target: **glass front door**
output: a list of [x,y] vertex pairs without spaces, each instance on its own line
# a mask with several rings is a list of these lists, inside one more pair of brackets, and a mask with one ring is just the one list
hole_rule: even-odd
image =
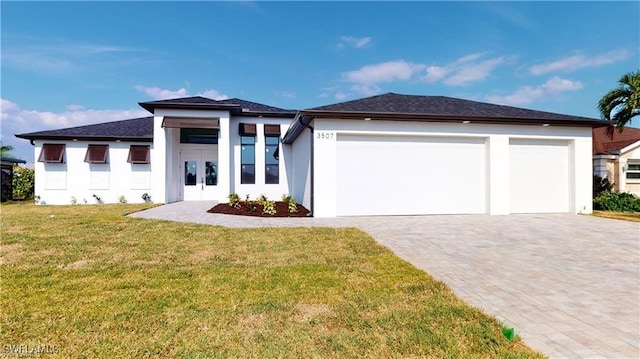
[[217,199],[215,191],[218,183],[217,152],[212,150],[183,150],[181,153],[183,193],[183,200],[187,201],[192,200],[213,200]]

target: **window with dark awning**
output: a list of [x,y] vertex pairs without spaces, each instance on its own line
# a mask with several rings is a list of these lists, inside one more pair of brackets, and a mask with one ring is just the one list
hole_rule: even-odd
[[257,131],[256,130],[256,124],[251,124],[241,123],[239,124],[240,126],[239,131],[241,136],[256,136]]
[[264,124],[264,135],[267,136],[280,136],[280,125],[270,125],[266,124],[265,126]]
[[40,153],[38,161],[48,163],[63,163],[64,159],[65,145],[63,144],[43,144],[42,149]]
[[107,163],[108,152],[109,146],[107,145],[88,145],[87,151],[85,157],[84,162],[98,164],[103,164]]
[[150,163],[150,146],[146,145],[131,145],[127,162],[134,164],[146,164]]

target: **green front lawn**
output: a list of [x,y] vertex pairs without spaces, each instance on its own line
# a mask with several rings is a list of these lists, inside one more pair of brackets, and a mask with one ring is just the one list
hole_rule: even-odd
[[114,358],[137,357],[385,357],[542,357],[517,338],[512,343],[504,337],[498,321],[461,301],[442,283],[397,257],[358,229],[307,228],[285,229],[236,229],[130,218],[123,215],[149,206],[128,205],[40,206],[13,204],[1,206],[0,297],[0,340],[3,352],[24,344],[29,349],[48,346],[54,357],[91,357]]

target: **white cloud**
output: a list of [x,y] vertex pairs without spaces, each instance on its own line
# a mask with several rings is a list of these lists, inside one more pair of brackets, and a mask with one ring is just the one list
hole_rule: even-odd
[[116,110],[101,110],[87,109],[67,110],[63,112],[57,112],[30,110],[22,109],[16,104],[5,99],[1,99],[1,105],[2,105],[0,118],[2,122],[3,129],[8,127],[21,131],[37,131],[55,128],[62,128],[127,119],[148,116],[148,112],[142,109]]
[[340,36],[340,42],[336,45],[340,48],[343,48],[349,46],[349,47],[362,48],[366,47],[371,43],[372,39],[371,37],[365,37],[359,38],[351,36]]
[[444,84],[454,86],[461,86],[486,79],[490,74],[493,69],[504,62],[504,57],[499,57],[480,62],[481,63],[473,63],[459,68],[449,77],[443,81]]
[[[144,93],[149,96],[155,100],[161,100],[178,98],[190,96],[188,90],[184,88],[181,88],[177,90],[173,90],[163,89],[156,87],[146,87],[139,85],[134,86],[134,88],[139,91]],[[216,100],[221,100],[228,99],[228,96],[217,91],[218,90],[210,89],[202,92],[197,95],[209,98]]]
[[348,72],[341,74],[346,81],[364,84],[370,84],[382,82],[389,82],[401,80],[409,80],[413,75],[422,70],[425,66],[421,64],[416,64],[408,62],[404,60],[397,60],[371,65],[367,65],[362,67],[358,70]]
[[542,98],[557,95],[563,92],[580,90],[583,86],[580,81],[575,81],[558,77],[553,77],[541,85],[533,87],[531,86],[523,86],[519,88],[511,94],[503,96],[493,95],[486,97],[487,101],[494,103],[505,105],[521,105],[531,103]]
[[345,93],[341,92],[338,92],[334,94],[334,98],[338,100],[342,100],[346,99],[349,95]]
[[530,73],[534,75],[543,75],[551,72],[568,71],[573,71],[581,68],[590,67],[595,67],[609,64],[621,61],[626,59],[630,56],[626,49],[619,49],[591,57],[586,56],[581,54],[571,55],[555,61],[534,65],[529,68]]
[[175,91],[171,90],[163,89],[156,87],[147,87],[136,85],[134,88],[139,91],[144,93],[156,100],[161,100],[175,98],[186,97],[188,96],[188,92],[185,88],[181,88]]
[[212,89],[210,89],[205,91],[198,94],[197,96],[201,96],[216,100],[222,100],[229,99],[229,98],[226,94],[222,94],[218,92],[219,91]]
[[74,104],[70,104],[72,105],[67,105],[66,108],[69,111],[78,111],[83,109],[84,107],[85,106]]
[[451,86],[463,86],[486,79],[495,68],[508,60],[504,57],[498,57],[489,59],[482,61],[477,61],[486,55],[486,53],[473,53],[459,58],[452,62],[441,66],[435,65],[427,66],[426,73],[423,77],[424,82],[433,83],[441,81],[443,84]]
[[351,91],[366,96],[372,96],[380,93],[382,89],[378,86],[373,84],[357,84],[350,87]]

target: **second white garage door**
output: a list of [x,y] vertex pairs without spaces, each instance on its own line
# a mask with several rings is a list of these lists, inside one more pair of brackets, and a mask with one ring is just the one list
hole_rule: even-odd
[[510,170],[509,187],[510,213],[543,213],[570,212],[570,177],[569,164],[570,150],[568,141],[531,139],[511,139],[509,145],[509,160]]
[[349,135],[339,135],[337,143],[337,165],[336,169],[337,205],[336,211],[338,216],[359,215],[402,215],[425,214],[473,214],[486,213],[486,151],[485,138]]

